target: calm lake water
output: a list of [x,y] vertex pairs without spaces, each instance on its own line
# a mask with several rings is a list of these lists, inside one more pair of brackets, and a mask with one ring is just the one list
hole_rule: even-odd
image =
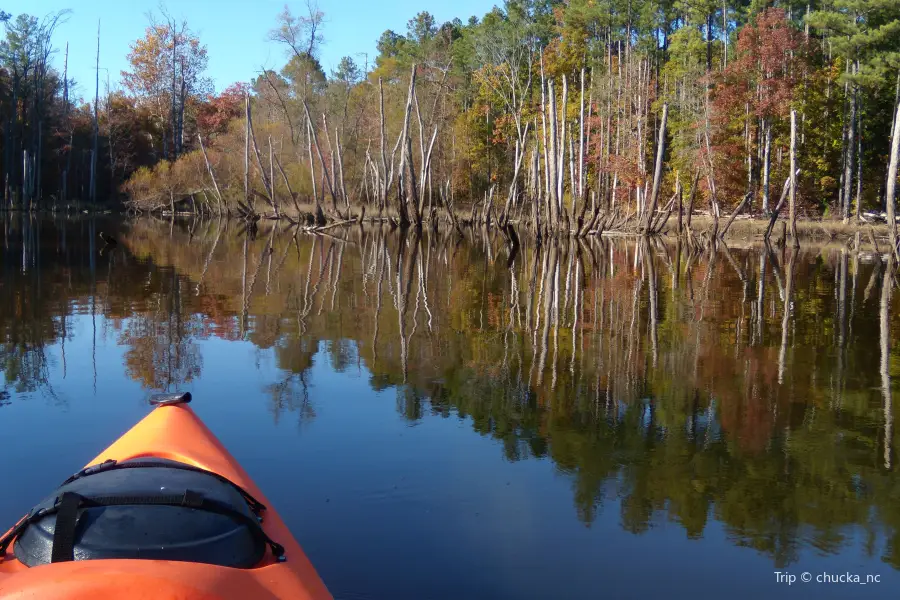
[[[669,244],[606,239],[537,247],[527,238],[512,252],[501,235],[457,237],[354,229],[317,237],[263,228],[250,240],[235,222],[42,220],[14,214],[3,223],[0,306],[0,435],[6,447],[0,522],[8,525],[148,412],[147,397],[157,390],[190,390],[196,411],[250,473],[284,518],[337,599],[476,599],[897,597],[900,581],[900,484],[892,394],[896,391],[899,294],[880,257],[839,248],[793,251],[721,248],[715,253]],[[822,577],[858,576],[864,584],[816,582]],[[105,248],[97,233],[113,233],[119,246]]]

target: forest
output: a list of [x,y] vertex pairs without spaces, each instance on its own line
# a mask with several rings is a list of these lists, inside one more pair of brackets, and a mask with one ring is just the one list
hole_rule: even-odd
[[86,205],[174,215],[183,212],[285,220],[313,229],[358,220],[383,220],[400,227],[444,224],[457,230],[475,224],[523,227],[540,235],[584,235],[615,231],[651,234],[669,227],[690,229],[694,212],[707,213],[711,238],[725,234],[737,215],[838,220],[846,223],[894,219],[900,138],[900,4],[893,0],[511,0],[483,15],[441,23],[424,10],[410,18],[403,34],[389,29],[380,36],[374,61],[345,57],[331,74],[318,62],[327,19],[313,0],[274,15],[267,42],[283,49],[285,64],[280,70],[262,68],[254,79],[216,91],[206,73],[208,50],[189,24],[164,11],[150,16],[145,35],[127,47],[129,68],[102,96],[98,66],[93,98],[73,98],[66,48],[54,46],[54,33],[68,11],[41,17],[1,14],[7,32],[0,46],[0,110],[3,126],[3,207],[24,210],[65,210]]

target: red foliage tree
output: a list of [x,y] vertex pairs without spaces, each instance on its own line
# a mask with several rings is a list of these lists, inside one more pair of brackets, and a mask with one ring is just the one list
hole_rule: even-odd
[[[788,119],[792,96],[805,67],[805,56],[800,52],[801,40],[799,32],[795,30],[783,9],[769,8],[759,14],[739,31],[737,46],[737,56],[720,75],[713,91],[711,120],[715,131],[714,148],[717,166],[723,167],[721,187],[732,197],[740,197],[746,189],[748,168],[752,179],[758,182],[761,166],[754,161],[757,147],[764,143],[767,131],[784,132]],[[773,139],[773,151],[778,139]]]
[[740,32],[737,45],[738,60],[730,62],[725,75],[742,82],[753,114],[759,118],[786,118],[789,114],[792,95],[802,71],[802,55],[799,51],[801,41],[799,33],[791,24],[785,11],[779,8],[769,8],[761,13]]
[[228,87],[218,95],[210,95],[205,101],[200,104],[197,116],[197,126],[199,131],[204,138],[211,138],[226,131],[230,120],[238,118],[243,114],[245,98],[249,86],[245,83],[235,83]]

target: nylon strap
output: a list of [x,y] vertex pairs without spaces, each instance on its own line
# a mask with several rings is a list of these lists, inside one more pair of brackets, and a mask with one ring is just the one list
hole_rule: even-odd
[[74,560],[75,533],[79,508],[125,505],[181,506],[225,515],[246,525],[253,535],[268,545],[279,562],[285,560],[284,547],[270,538],[260,525],[260,513],[266,510],[266,506],[257,500],[247,491],[225,477],[214,472],[182,463],[160,463],[148,461],[120,463],[112,459],[84,469],[68,478],[62,485],[65,485],[83,477],[110,470],[137,468],[168,468],[203,473],[230,485],[240,493],[257,518],[252,518],[226,504],[207,498],[195,491],[188,489],[182,494],[133,496],[117,495],[86,497],[74,492],[64,492],[53,507],[45,508],[24,517],[0,539],[0,560],[14,540],[22,534],[29,525],[51,514],[57,514],[51,553],[51,562],[62,562]]
[[[284,548],[268,536],[260,525],[258,520],[234,509],[229,505],[204,497],[201,493],[188,489],[182,494],[85,496],[72,492],[64,492],[54,507],[42,513],[41,517],[56,513],[57,517],[50,562],[62,562],[74,560],[73,552],[78,509],[86,508],[131,505],[168,506],[185,507],[226,516],[247,526],[252,535],[269,546],[277,560],[284,561]],[[27,521],[37,520],[32,517]]]
[[171,463],[162,463],[150,461],[135,461],[123,463],[118,463],[114,458],[84,469],[66,479],[61,485],[66,485],[78,479],[98,473],[113,470],[140,468],[167,468],[195,472],[205,474],[230,485],[240,493],[248,504],[253,512],[258,515],[267,508],[264,504],[255,499],[252,495],[243,488],[220,474],[187,464],[175,462]]
[[78,511],[82,498],[79,494],[65,491],[58,500],[56,511],[56,522],[52,542],[51,563],[74,561],[75,532],[77,523]]

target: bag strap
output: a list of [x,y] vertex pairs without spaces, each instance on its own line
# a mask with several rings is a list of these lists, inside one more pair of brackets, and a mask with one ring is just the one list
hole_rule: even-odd
[[74,561],[75,534],[79,507],[82,499],[78,494],[71,492],[65,492],[57,499],[56,514],[56,523],[52,540],[51,563]]
[[140,468],[167,468],[201,473],[213,477],[222,482],[230,485],[240,493],[251,509],[257,515],[266,510],[266,506],[257,500],[247,491],[227,478],[217,473],[187,464],[178,462],[165,463],[138,460],[120,463],[112,458],[101,463],[85,468],[66,479],[61,485],[66,485],[84,477],[107,471],[114,470]]
[[[277,561],[282,563],[285,559],[284,548],[267,535],[256,518],[250,517],[226,504],[203,496],[200,492],[188,489],[182,494],[127,495],[85,496],[72,492],[66,491],[58,497],[54,506],[46,511],[41,517],[56,513],[56,522],[52,544],[51,563],[72,561],[78,513],[79,509],[115,506],[166,506],[185,507],[226,516],[246,526],[256,538],[268,545]],[[27,521],[37,520],[30,516]]]
[[12,541],[21,535],[29,525],[51,514],[57,514],[50,562],[62,562],[74,560],[75,529],[77,524],[78,509],[105,506],[140,505],[182,506],[224,515],[247,525],[253,535],[269,546],[278,562],[285,561],[284,548],[269,537],[261,527],[262,518],[261,513],[268,508],[243,488],[220,474],[180,462],[164,463],[137,460],[123,463],[110,459],[99,464],[87,467],[67,478],[62,485],[66,485],[78,479],[98,473],[113,470],[139,468],[167,468],[202,473],[228,484],[238,491],[256,517],[252,518],[223,503],[205,497],[201,494],[192,490],[186,490],[184,494],[133,496],[116,495],[89,497],[67,491],[57,497],[54,506],[41,509],[24,517],[0,539],[0,559],[5,555]]

